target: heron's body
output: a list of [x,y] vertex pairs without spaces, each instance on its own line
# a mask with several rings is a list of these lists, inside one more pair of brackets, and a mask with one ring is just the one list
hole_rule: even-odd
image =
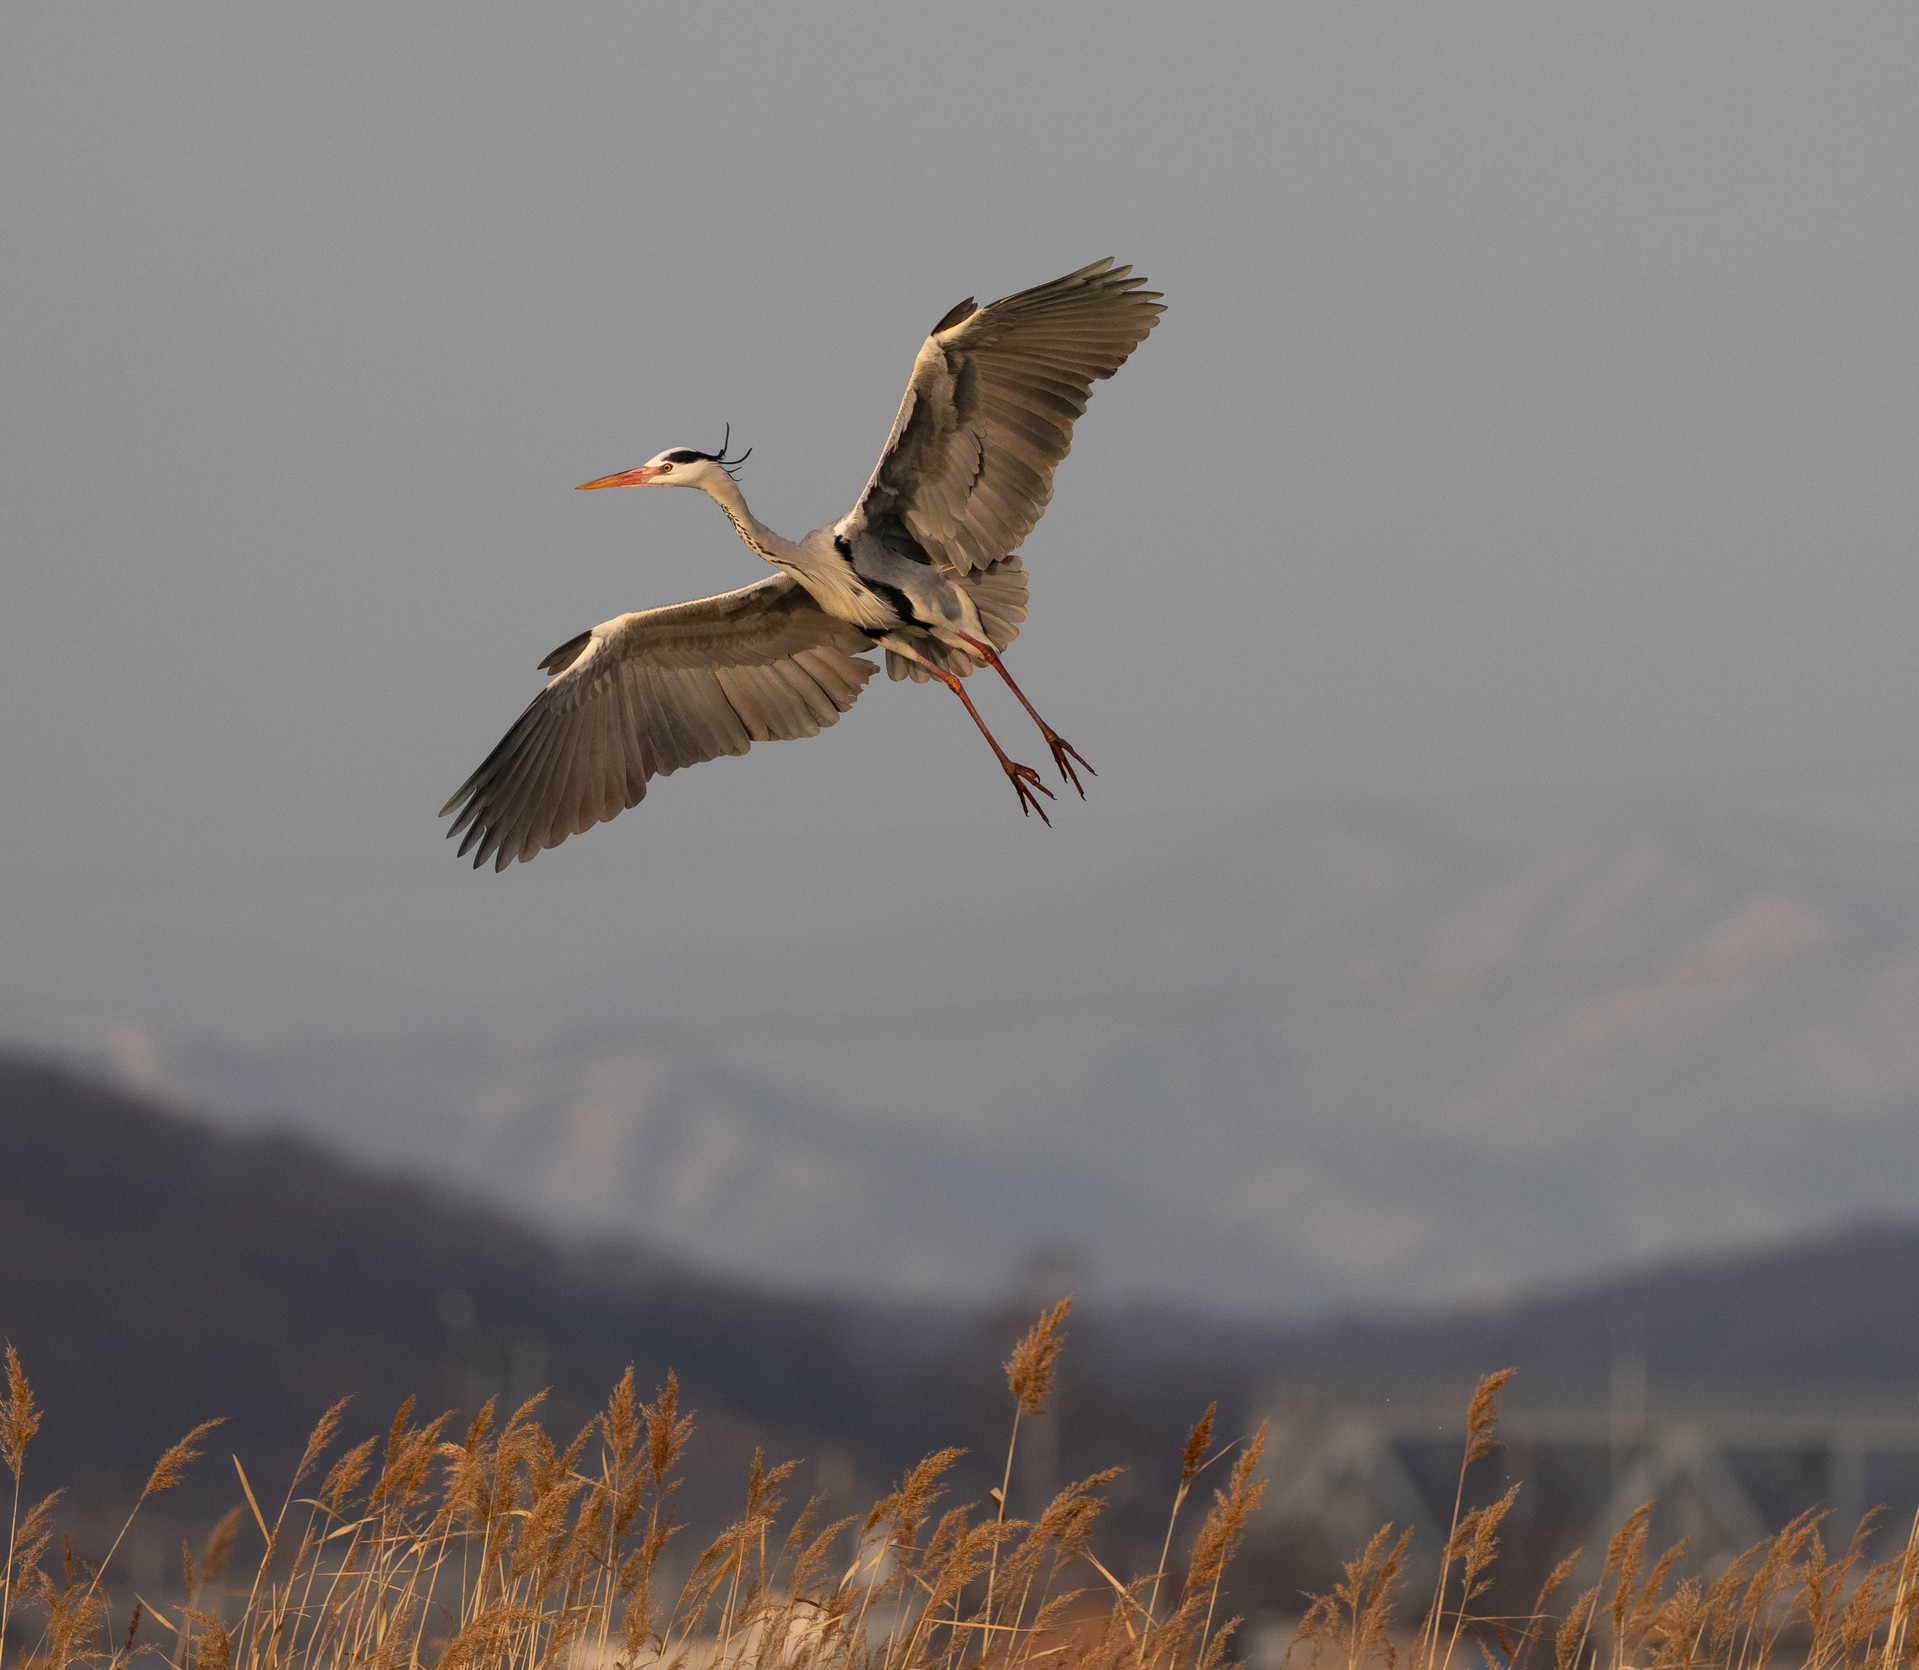
[[915,652],[946,653],[971,665],[965,638],[987,639],[1002,648],[982,619],[974,582],[944,572],[904,528],[890,530],[890,542],[861,527],[847,528],[852,517],[814,530],[794,543],[752,518],[736,483],[722,474],[701,485],[717,500],[747,547],[800,584],[825,613],[858,629],[873,642],[886,644],[908,660]]
[[892,678],[939,679],[964,702],[1017,790],[1023,808],[1042,812],[1038,774],[1007,757],[959,683],[981,663],[994,666],[1038,725],[1064,778],[1081,787],[1073,765],[1086,763],[1034,711],[999,659],[1026,616],[1026,572],[1015,549],[1041,515],[1094,379],[1114,373],[1164,310],[1128,269],[1106,260],[980,310],[965,302],[943,318],[923,347],[882,457],[853,512],[793,542],[754,518],[722,454],[677,449],[587,487],[691,485],[715,499],[745,544],[779,573],[732,593],[617,617],[559,647],[541,665],[553,678],[444,810],[467,852],[502,869],[638,803],[649,778],[766,740],[812,735],[849,708],[875,667],[858,652],[880,645]]

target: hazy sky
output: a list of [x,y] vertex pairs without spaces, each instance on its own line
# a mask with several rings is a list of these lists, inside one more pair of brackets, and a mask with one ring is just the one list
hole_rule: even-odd
[[[1887,835],[1919,833],[1915,275],[1919,270],[1919,12],[1908,6],[353,6],[58,4],[0,11],[0,488],[6,545],[0,607],[0,993],[12,1035],[76,1043],[113,1024],[265,1037],[542,1013],[676,945],[701,950],[697,979],[655,956],[634,1001],[724,1011],[735,980],[851,1004],[856,990],[808,947],[857,923],[921,947],[930,990],[948,947],[990,931],[996,903],[1269,807],[1362,794],[1486,807],[1562,790],[1595,800],[1712,789],[1830,803]],[[432,814],[537,688],[540,656],[591,622],[755,579],[761,568],[698,495],[575,494],[573,484],[722,431],[756,448],[742,485],[760,517],[794,535],[847,509],[874,461],[922,334],[959,297],[1001,295],[1112,252],[1167,293],[1164,324],[1093,404],[1028,554],[1035,604],[1014,669],[1101,774],[1050,832],[1026,820],[961,712],[935,687],[876,685],[833,733],[665,779],[635,813],[502,878],[456,864]],[[1032,757],[1012,708],[988,708]]]

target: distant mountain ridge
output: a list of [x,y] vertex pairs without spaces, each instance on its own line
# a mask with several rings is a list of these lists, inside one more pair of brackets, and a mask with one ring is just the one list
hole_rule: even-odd
[[[353,1396],[360,1420],[377,1424],[410,1395],[433,1407],[553,1387],[560,1422],[581,1422],[630,1361],[648,1392],[675,1368],[693,1390],[715,1442],[740,1457],[754,1441],[818,1453],[823,1431],[862,1414],[862,1358],[845,1340],[845,1308],[711,1280],[629,1247],[565,1248],[496,1209],[413,1180],[374,1173],[286,1132],[234,1134],[37,1062],[0,1057],[0,1331],[21,1353],[48,1419],[33,1460],[38,1480],[74,1484],[84,1498],[131,1500],[154,1457],[191,1425],[214,1414],[230,1418],[220,1443],[248,1453],[269,1476],[290,1466],[306,1426],[339,1397]],[[873,1341],[887,1338],[883,1314],[870,1307],[860,1315]],[[520,1371],[509,1365],[516,1347],[537,1352]]]
[[[0,1055],[0,1330],[37,1364],[49,1406],[124,1441],[128,1468],[212,1410],[273,1423],[350,1393],[373,1403],[459,1394],[472,1332],[541,1340],[550,1377],[566,1397],[593,1399],[627,1361],[656,1379],[673,1367],[726,1419],[801,1441],[917,1443],[957,1406],[911,1414],[902,1388],[927,1377],[993,1386],[997,1337],[1027,1311],[885,1304],[714,1278],[630,1242],[561,1242],[480,1199],[365,1167],[289,1133],[233,1133],[41,1061]],[[1625,1317],[1654,1380],[1919,1385],[1919,1224],[1866,1224],[1793,1243],[1684,1259],[1485,1306],[1258,1326],[1195,1310],[1081,1304],[1072,1356],[1091,1374],[1139,1384],[1174,1372],[1230,1400],[1277,1374],[1457,1376],[1509,1362],[1564,1384],[1604,1380]],[[991,1359],[956,1377],[968,1354]]]
[[1678,1260],[1501,1304],[1424,1316],[1344,1317],[1290,1330],[1271,1339],[1272,1358],[1292,1377],[1470,1379],[1495,1366],[1518,1365],[1533,1385],[1598,1401],[1613,1367],[1624,1355],[1643,1367],[1654,1387],[1682,1393],[1716,1392],[1732,1397],[1842,1389],[1919,1398],[1919,1226],[1870,1222],[1789,1244]]
[[836,968],[833,1009],[810,1012],[805,982],[750,954],[726,980],[740,1013],[658,1024],[585,993],[568,1024],[411,1033],[406,1040],[298,1038],[259,1045],[155,1044],[154,1081],[235,1116],[272,1108],[374,1157],[460,1180],[551,1224],[638,1235],[700,1266],[750,1278],[978,1304],[1009,1288],[1033,1247],[1071,1246],[1102,1298],[1212,1307],[1262,1321],[1350,1307],[1455,1304],[1609,1268],[1919,1208],[1919,864],[1751,825],[1622,821],[1470,841],[1387,807],[1347,807],[1196,833],[1173,854],[1084,877],[999,910],[990,933],[926,959],[874,932],[808,952]]

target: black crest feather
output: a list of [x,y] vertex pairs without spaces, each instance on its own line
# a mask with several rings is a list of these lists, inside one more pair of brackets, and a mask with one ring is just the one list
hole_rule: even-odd
[[730,475],[736,476],[737,469],[750,456],[753,449],[749,447],[737,457],[729,459],[726,455],[730,442],[730,422],[726,428],[721,448],[712,453],[702,452],[692,449],[677,449],[664,455],[667,460],[674,463],[690,463],[696,461],[711,461],[719,465]]

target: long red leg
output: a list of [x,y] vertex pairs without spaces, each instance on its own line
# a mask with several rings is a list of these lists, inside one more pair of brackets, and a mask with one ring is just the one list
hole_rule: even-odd
[[943,683],[959,698],[987,741],[1016,790],[1023,812],[1037,812],[1050,828],[1050,819],[1034,792],[1053,798],[1052,794],[1032,768],[1014,761],[1005,753],[965,691],[958,677],[926,661],[920,661],[927,671]]
[[974,652],[997,672],[1039,728],[1064,779],[1070,781],[1083,800],[1086,792],[1072,766],[1075,761],[1090,774],[1097,775],[1089,763],[1044,720],[1017,685],[998,654],[989,644],[965,634],[960,635]]

